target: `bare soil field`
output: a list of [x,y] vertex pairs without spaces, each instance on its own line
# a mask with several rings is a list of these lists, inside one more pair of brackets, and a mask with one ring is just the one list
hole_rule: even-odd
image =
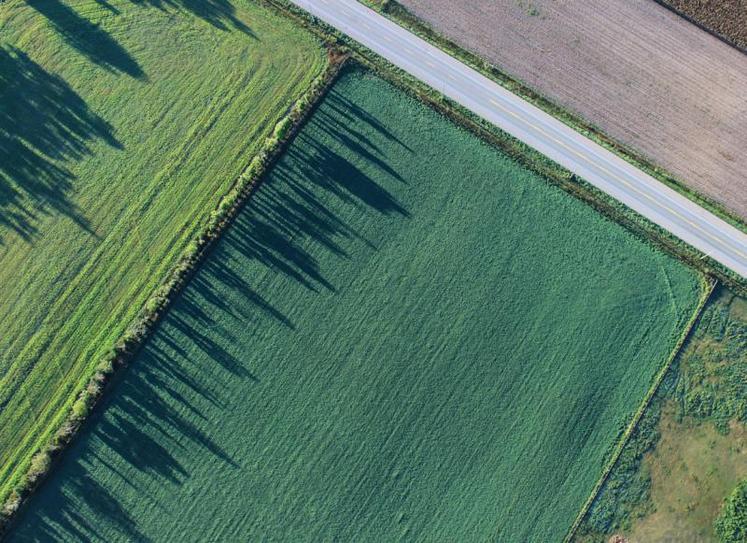
[[738,47],[747,50],[747,0],[657,0],[683,13],[708,29],[718,34]]
[[684,184],[747,219],[747,93],[747,56],[652,0],[462,0],[400,0],[401,4],[451,40],[476,53],[570,111],[679,178]]

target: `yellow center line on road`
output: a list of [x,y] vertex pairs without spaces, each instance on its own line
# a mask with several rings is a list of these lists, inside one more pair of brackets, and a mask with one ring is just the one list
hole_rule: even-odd
[[506,113],[530,126],[552,141],[559,145],[576,156],[624,185],[634,192],[662,208],[686,223],[712,240],[731,250],[734,250],[741,258],[747,258],[747,253],[737,248],[732,248],[721,239],[712,234],[687,218],[677,211],[642,191],[621,176],[612,172],[607,168],[601,165],[592,162],[590,158],[584,154],[577,151],[565,143],[549,133],[540,126],[529,121],[518,114],[510,110],[492,98],[489,98],[492,104]]

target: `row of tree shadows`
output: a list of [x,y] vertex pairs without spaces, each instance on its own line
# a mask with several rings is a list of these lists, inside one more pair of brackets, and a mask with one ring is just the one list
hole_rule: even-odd
[[[60,0],[26,0],[27,4],[44,16],[61,36],[74,48],[92,62],[108,70],[120,72],[139,79],[145,78],[144,72],[132,55],[108,33],[98,25],[91,22],[68,4]],[[253,35],[249,27],[236,17],[234,5],[228,0],[126,0],[132,4],[153,7],[162,10],[183,11],[206,21],[220,30],[237,30],[249,35]],[[109,0],[94,0],[115,15],[120,15],[120,8]]]
[[[47,71],[21,50],[8,45],[0,47],[0,246],[3,242],[2,231],[12,231],[28,242],[32,242],[37,230],[38,221],[43,215],[59,214],[69,217],[91,234],[88,221],[72,199],[75,189],[75,177],[70,166],[90,154],[93,142],[103,141],[116,149],[123,149],[114,134],[114,127],[90,109],[84,99],[61,77]],[[64,40],[90,62],[107,70],[146,81],[147,77],[134,57],[103,28],[91,22],[72,7],[75,3],[58,0],[26,0],[26,4],[41,14]],[[166,10],[187,12],[208,22],[215,27],[227,31],[235,30],[253,36],[251,29],[236,17],[234,5],[229,0],[126,0],[131,4]],[[96,1],[117,16],[123,2]]]
[[[191,475],[174,453],[188,447],[199,447],[232,469],[241,470],[240,459],[233,458],[200,427],[221,422],[207,420],[198,404],[209,404],[221,410],[232,409],[225,396],[211,392],[221,377],[246,382],[247,392],[263,378],[233,353],[253,349],[241,338],[233,337],[224,324],[234,319],[249,329],[273,320],[290,334],[297,325],[277,308],[269,291],[251,283],[268,272],[300,285],[309,292],[336,292],[314,254],[327,253],[334,260],[352,258],[343,248],[350,239],[375,250],[376,246],[338,216],[339,206],[354,205],[378,214],[410,217],[397,198],[350,160],[350,156],[403,183],[404,179],[387,163],[385,153],[364,132],[377,132],[383,137],[406,147],[369,113],[332,89],[315,115],[243,210],[169,312],[139,356],[126,371],[104,404],[90,420],[83,435],[68,453],[19,520],[15,536],[43,539],[107,540],[113,530],[129,540],[147,540],[124,502],[101,481],[110,477],[129,487],[141,498],[159,499],[149,495],[128,474],[134,472],[147,473],[149,478],[179,485]],[[330,147],[319,142],[320,131],[335,141]],[[193,352],[200,352],[200,360],[193,360]],[[249,278],[242,270],[254,270]],[[96,473],[89,472],[90,466],[97,466]],[[345,156],[335,148],[346,149]]]
[[0,48],[0,88],[2,92],[0,103],[0,226],[13,230],[29,241],[35,232],[35,223],[40,213],[60,213],[72,218],[84,228],[88,228],[87,221],[68,195],[74,190],[74,176],[66,165],[91,153],[90,142],[99,138],[116,148],[122,148],[114,136],[112,127],[99,116],[92,112],[81,97],[61,78],[46,71],[23,52],[14,48]]

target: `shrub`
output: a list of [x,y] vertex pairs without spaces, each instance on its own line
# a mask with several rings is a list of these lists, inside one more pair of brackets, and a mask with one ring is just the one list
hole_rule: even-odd
[[88,397],[85,393],[74,403],[72,409],[73,417],[79,420],[83,419],[87,416],[89,409],[87,399],[88,401]]
[[29,476],[31,479],[35,479],[47,472],[51,463],[51,459],[49,454],[47,451],[43,451],[36,454],[32,457],[31,464],[29,470]]
[[110,374],[113,370],[113,362],[114,354],[112,354],[103,359],[97,366],[97,371],[102,373],[102,374],[106,375]]
[[266,144],[268,148],[273,149],[279,144],[279,140],[277,137],[273,136],[272,137],[268,137],[266,141]]
[[72,436],[75,430],[75,424],[68,419],[57,431],[53,440],[52,447],[58,448],[66,443],[68,439]]
[[19,508],[21,501],[21,494],[15,490],[11,492],[11,493],[4,505],[1,512],[3,516],[9,517]]
[[719,540],[723,543],[743,543],[747,542],[747,479],[739,483],[730,496],[726,499],[721,512],[714,523],[714,529]]
[[101,386],[100,381],[94,380],[90,381],[85,389],[87,394],[92,397],[96,397],[100,394],[101,390]]
[[274,137],[279,140],[283,140],[287,134],[292,124],[291,118],[286,116],[279,122],[277,124],[274,130]]
[[147,301],[145,305],[145,309],[147,314],[153,314],[160,308],[161,302],[157,297],[152,297]]

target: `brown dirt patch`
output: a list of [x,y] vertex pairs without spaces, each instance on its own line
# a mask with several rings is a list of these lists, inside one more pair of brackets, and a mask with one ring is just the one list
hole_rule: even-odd
[[747,0],[659,0],[683,13],[705,27],[741,48],[747,49]]
[[675,421],[672,415],[673,408],[664,412],[661,424],[661,440],[654,451],[645,458],[652,480],[651,495],[656,511],[650,515],[635,522],[631,533],[626,535],[630,543],[685,542],[716,542],[712,524],[725,498],[742,478],[747,477],[747,429],[743,424],[733,423],[728,435],[719,434],[711,424],[691,421],[683,423]]
[[651,0],[400,0],[401,4],[450,39],[481,56],[653,162],[667,169],[691,188],[716,201],[747,220],[747,56]]

